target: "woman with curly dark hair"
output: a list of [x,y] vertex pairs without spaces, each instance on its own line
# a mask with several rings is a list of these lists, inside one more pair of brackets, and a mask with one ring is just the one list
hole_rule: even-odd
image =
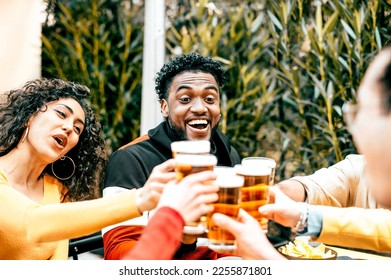
[[[86,99],[89,95],[89,89],[85,86],[56,79],[51,80],[41,79],[28,82],[22,89],[12,90],[6,95],[7,100],[0,105],[0,125],[1,129],[0,136],[0,155],[3,161],[22,151],[31,144],[35,149],[28,154],[32,156],[37,152],[48,153],[43,161],[44,169],[37,171],[38,178],[42,178],[44,174],[49,174],[60,180],[67,190],[61,199],[74,201],[95,198],[98,194],[98,188],[101,182],[102,174],[107,158],[104,140],[101,131],[101,126],[97,121],[91,108],[87,103]],[[43,134],[44,126],[35,126],[33,120],[45,113],[57,116],[59,120],[63,120],[62,126],[47,135]],[[80,109],[81,116],[72,123],[74,113],[72,107],[68,103]],[[51,141],[53,152],[46,148],[47,141]],[[61,99],[67,99],[65,103],[58,101]],[[70,142],[74,138],[76,142]],[[43,125],[49,124],[46,121]]]
[[[139,216],[145,211],[155,208],[166,183],[172,179],[168,176],[163,179],[161,175],[174,167],[173,161],[168,161],[158,166],[145,185],[136,191],[104,198],[98,198],[101,180],[107,157],[100,125],[87,101],[89,89],[82,85],[57,79],[39,79],[26,83],[23,88],[9,91],[5,95],[5,99],[0,105],[0,259],[66,259],[68,255],[68,239],[82,236],[93,233],[105,227]],[[186,193],[189,201],[178,198],[188,204],[196,197]],[[194,179],[189,185],[197,184],[201,180]],[[201,198],[201,204],[209,201]],[[199,202],[192,204],[199,207]],[[196,195],[201,195],[204,190]]]

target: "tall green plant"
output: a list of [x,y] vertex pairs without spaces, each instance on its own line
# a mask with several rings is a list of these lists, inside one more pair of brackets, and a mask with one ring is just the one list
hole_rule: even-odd
[[129,2],[123,2],[104,0],[93,0],[89,1],[60,1],[51,2],[49,6],[54,8],[49,14],[55,16],[53,23],[47,22],[43,31],[43,76],[57,76],[61,78],[76,81],[86,85],[91,89],[91,102],[102,123],[109,148],[114,149],[138,136],[140,124],[141,79],[143,27],[142,6],[133,5]]
[[183,52],[198,51],[205,55],[210,55],[225,63],[229,79],[228,85],[223,89],[222,100],[222,129],[230,136],[231,140],[242,156],[263,155],[275,158],[280,165],[276,175],[280,179],[302,173],[310,173],[322,167],[335,163],[356,150],[342,118],[341,108],[344,101],[356,99],[356,89],[371,58],[383,45],[390,41],[389,13],[384,4],[378,1],[307,1],[299,0],[277,1],[249,1],[234,6],[213,4],[205,0],[200,1],[190,1],[192,9],[185,16],[173,18],[167,34],[169,51],[178,52],[178,45]]
[[[326,1],[292,0],[246,1],[226,1],[188,0],[179,5],[168,6],[167,18],[166,43],[168,55],[197,51],[204,55],[209,55],[222,62],[227,71],[228,82],[222,91],[221,101],[222,119],[220,125],[243,157],[257,155],[274,157],[277,161],[276,181],[296,174],[309,173],[338,161],[356,150],[342,118],[341,106],[346,100],[356,100],[356,91],[365,70],[372,57],[385,45],[391,43],[390,5],[385,1],[332,0]],[[136,1],[102,0],[92,0],[86,1],[69,0],[65,1],[50,1],[54,17],[54,24],[45,24],[43,31],[43,75],[76,80],[89,86],[92,91],[92,103],[99,114],[111,149],[115,149],[138,135],[140,119],[140,99],[141,87],[143,6],[131,4]]]

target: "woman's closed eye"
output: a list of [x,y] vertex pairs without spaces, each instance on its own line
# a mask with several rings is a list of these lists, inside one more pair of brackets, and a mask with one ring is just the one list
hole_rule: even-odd
[[62,118],[66,118],[66,116],[67,116],[65,112],[59,110],[55,110],[58,115]]
[[82,132],[82,128],[80,128],[80,127],[75,125],[74,128],[75,133],[78,135],[80,135]]

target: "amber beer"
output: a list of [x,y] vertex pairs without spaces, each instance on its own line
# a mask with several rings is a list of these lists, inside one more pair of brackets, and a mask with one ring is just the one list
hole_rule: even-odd
[[261,166],[245,165],[240,164],[235,166],[236,174],[240,175],[244,177],[244,182],[241,194],[241,200],[240,207],[242,208],[252,216],[260,222],[262,228],[266,230],[268,221],[267,219],[261,216],[258,210],[260,206],[262,206],[268,203],[268,192],[270,184],[271,168],[266,165]]
[[234,171],[231,173],[218,174],[215,183],[219,186],[218,197],[218,201],[214,204],[214,211],[208,214],[207,219],[208,230],[207,235],[210,249],[222,253],[233,253],[236,249],[236,244],[235,237],[230,232],[220,228],[213,223],[212,217],[213,213],[221,213],[236,219],[240,208],[241,190],[244,182],[244,178],[235,174]]
[[[217,159],[213,154],[201,155],[178,154],[175,158],[175,165],[176,179],[178,183],[181,180],[186,176],[195,173],[208,170],[213,171],[214,167],[217,163]],[[184,233],[189,234],[204,234],[206,227],[206,217],[202,216],[198,221],[186,225],[184,229]]]
[[271,169],[271,173],[269,185],[274,185],[275,170],[276,166],[276,162],[274,159],[266,157],[246,157],[242,159],[241,163],[242,165],[246,165],[263,166],[264,164],[268,165]]
[[182,141],[175,141],[171,143],[171,149],[173,158],[175,158],[177,154],[209,154],[211,149],[211,145],[209,140],[184,140]]

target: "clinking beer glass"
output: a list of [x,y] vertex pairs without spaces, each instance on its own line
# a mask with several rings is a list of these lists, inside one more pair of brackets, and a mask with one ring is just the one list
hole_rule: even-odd
[[[177,154],[175,158],[175,164],[176,178],[177,182],[178,182],[188,175],[199,172],[208,170],[213,171],[214,167],[217,163],[217,159],[214,155],[210,154],[199,155],[181,154]],[[205,233],[206,229],[206,216],[201,216],[199,220],[195,222],[185,225],[183,232],[186,234],[195,235],[199,235]]]
[[239,164],[234,167],[236,174],[244,177],[244,183],[242,189],[241,196],[241,200],[240,207],[242,208],[252,216],[260,222],[262,229],[267,230],[268,219],[262,217],[258,210],[260,206],[262,206],[268,203],[268,195],[270,183],[271,182],[270,178],[272,175],[272,171],[270,167],[266,164],[260,165],[247,165]]
[[265,164],[266,164],[271,168],[270,185],[274,185],[275,170],[276,166],[276,162],[274,159],[266,157],[246,157],[242,159],[241,164],[244,165],[250,165],[261,166]]
[[175,158],[177,154],[209,154],[211,149],[211,145],[209,140],[184,140],[182,141],[175,141],[171,143],[171,149],[173,158]]
[[236,249],[236,241],[234,235],[227,231],[222,229],[215,225],[212,219],[213,213],[222,213],[232,218],[236,219],[240,208],[241,192],[245,177],[236,175],[233,169],[231,173],[226,171],[218,173],[215,183],[219,186],[218,197],[218,201],[212,205],[214,205],[214,211],[207,214],[207,222],[208,228],[207,237],[209,242],[208,247],[212,250],[221,253],[233,253]]

